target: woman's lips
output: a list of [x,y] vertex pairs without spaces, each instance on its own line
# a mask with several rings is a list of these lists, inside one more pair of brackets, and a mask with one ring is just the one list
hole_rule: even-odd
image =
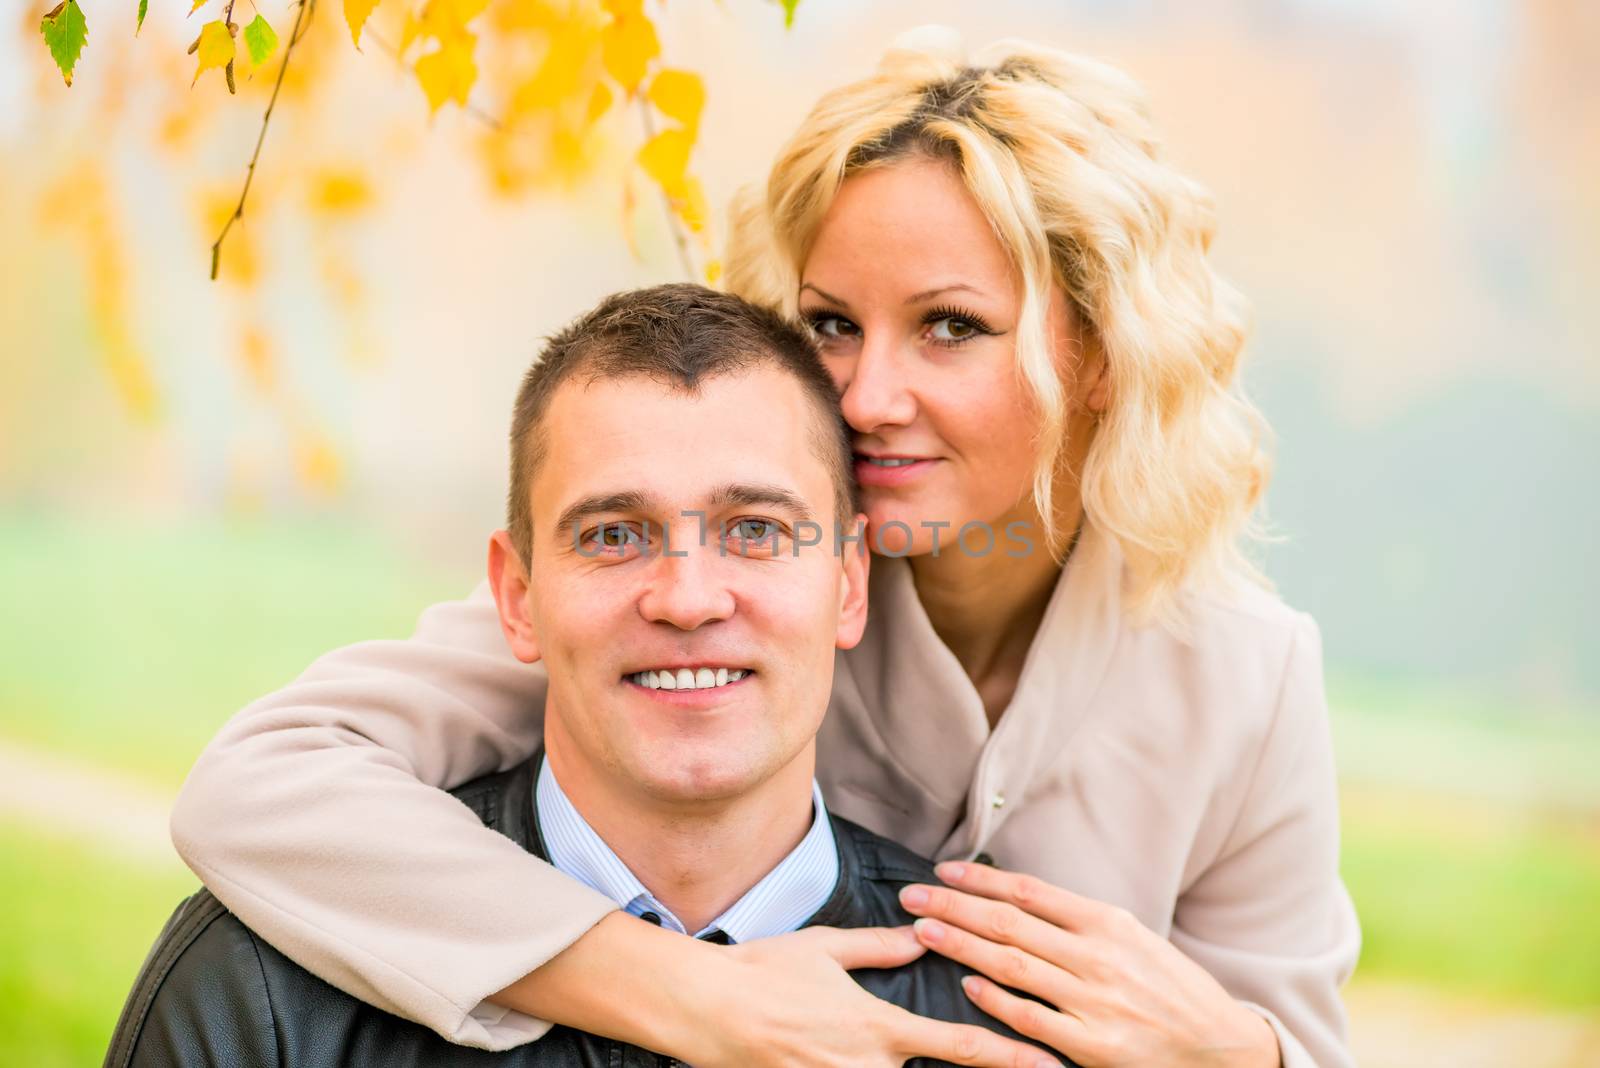
[[895,456],[868,456],[857,453],[854,467],[856,478],[861,486],[887,487],[902,486],[923,476],[939,460],[930,458]]

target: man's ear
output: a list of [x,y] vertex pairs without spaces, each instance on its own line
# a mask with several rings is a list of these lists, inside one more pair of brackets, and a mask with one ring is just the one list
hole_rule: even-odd
[[496,602],[502,630],[514,655],[523,662],[530,663],[540,660],[541,654],[536,633],[528,609],[528,594],[530,582],[526,566],[514,546],[507,531],[499,529],[491,537],[488,556],[488,580]]
[[868,582],[870,574],[870,554],[867,547],[866,530],[867,516],[858,513],[851,522],[855,540],[846,541],[841,538],[837,547],[841,560],[841,597],[839,622],[836,634],[836,647],[842,649],[853,648],[861,639],[867,618]]

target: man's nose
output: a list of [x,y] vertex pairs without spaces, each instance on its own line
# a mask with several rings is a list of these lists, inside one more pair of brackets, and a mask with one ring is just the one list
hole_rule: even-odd
[[735,608],[735,600],[723,565],[729,561],[719,553],[717,541],[709,535],[703,538],[692,527],[673,529],[662,549],[650,563],[648,584],[638,603],[639,612],[647,622],[662,623],[687,631],[731,617]]
[[846,420],[856,432],[869,434],[883,428],[908,425],[915,417],[916,405],[903,364],[905,355],[900,344],[891,336],[881,333],[864,335],[859,354],[849,371],[847,380],[841,383],[841,408]]

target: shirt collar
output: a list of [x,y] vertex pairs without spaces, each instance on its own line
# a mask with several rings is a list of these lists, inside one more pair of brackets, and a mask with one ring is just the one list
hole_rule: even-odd
[[[840,870],[838,852],[819,786],[813,781],[814,817],[810,828],[797,847],[729,908],[694,936],[701,937],[718,930],[737,943],[796,930],[827,902],[837,882]],[[586,821],[564,793],[546,759],[541,757],[535,795],[539,824],[550,861],[558,869],[610,898],[631,915],[657,914],[663,926],[687,934],[681,922],[654,897]]]

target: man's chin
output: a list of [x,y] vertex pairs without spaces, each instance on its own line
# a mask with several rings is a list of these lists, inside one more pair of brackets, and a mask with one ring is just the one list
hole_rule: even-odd
[[673,760],[653,761],[648,769],[642,769],[634,781],[656,801],[671,804],[687,804],[724,802],[743,796],[755,788],[764,778],[763,769],[750,762],[743,763],[729,759],[726,753],[713,758],[694,760]]

